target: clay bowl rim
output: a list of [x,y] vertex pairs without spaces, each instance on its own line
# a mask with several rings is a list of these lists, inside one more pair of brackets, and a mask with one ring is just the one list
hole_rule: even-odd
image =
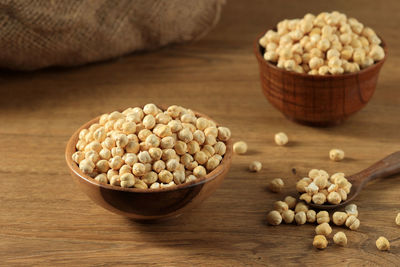
[[[88,128],[92,124],[98,122],[100,115],[85,123],[74,132],[68,141],[66,148],[65,155],[66,161],[69,168],[72,173],[81,179],[93,185],[103,189],[119,191],[123,192],[140,193],[160,193],[169,191],[182,190],[188,188],[194,187],[199,185],[207,183],[215,179],[224,172],[225,169],[229,167],[232,160],[233,149],[232,148],[232,139],[230,138],[226,143],[226,151],[220,164],[218,167],[203,177],[191,182],[164,188],[158,188],[154,189],[150,188],[146,189],[134,188],[125,188],[102,183],[99,182],[87,175],[83,174],[76,163],[72,159],[72,155],[76,150],[75,146],[77,141],[79,137],[79,132],[83,129]],[[203,117],[211,120],[216,122],[209,117],[199,112],[193,111],[197,117]],[[161,108],[163,107],[157,106]]]
[[259,40],[269,30],[266,30],[258,35],[254,43],[254,52],[258,61],[276,70],[281,72],[285,72],[291,75],[306,78],[310,78],[320,80],[328,79],[332,79],[355,76],[363,73],[368,71],[373,68],[378,68],[382,67],[382,66],[385,61],[387,57],[387,46],[385,41],[378,35],[381,41],[380,45],[384,50],[385,54],[383,59],[379,61],[368,67],[356,72],[350,73],[322,75],[312,75],[305,73],[300,73],[279,68],[274,64],[264,59],[260,51],[260,47]]

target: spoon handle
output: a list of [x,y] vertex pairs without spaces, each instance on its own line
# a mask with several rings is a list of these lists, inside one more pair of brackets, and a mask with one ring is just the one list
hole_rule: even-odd
[[366,169],[352,176],[357,180],[362,180],[362,185],[374,179],[380,178],[384,178],[395,174],[400,173],[400,150],[389,155],[383,159],[377,162]]

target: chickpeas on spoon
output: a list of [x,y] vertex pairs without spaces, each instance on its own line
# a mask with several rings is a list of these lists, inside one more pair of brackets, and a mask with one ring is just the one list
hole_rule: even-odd
[[355,199],[367,183],[375,179],[381,178],[385,178],[400,173],[400,151],[391,154],[383,159],[379,161],[367,168],[357,173],[352,175],[347,178],[352,185],[352,189],[348,195],[346,200],[338,204],[316,204],[311,202],[307,205],[316,209],[322,209],[326,210],[333,209],[344,206],[348,205],[351,201]]

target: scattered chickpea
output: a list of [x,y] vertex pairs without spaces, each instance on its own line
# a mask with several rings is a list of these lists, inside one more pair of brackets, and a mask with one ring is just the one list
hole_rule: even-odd
[[276,193],[281,192],[284,186],[284,184],[283,180],[279,178],[276,178],[272,180],[268,185],[269,190]]
[[376,246],[379,250],[384,251],[390,250],[390,244],[387,238],[386,238],[382,236],[380,237],[376,240]]
[[340,161],[344,159],[345,155],[344,151],[340,149],[331,149],[329,152],[329,156],[332,161]]
[[301,200],[305,201],[306,203],[310,203],[312,199],[312,196],[311,195],[307,193],[303,193],[299,198]]
[[301,212],[297,212],[295,215],[295,220],[298,225],[300,225],[305,224],[307,220],[306,215],[307,214],[303,211],[299,211]]
[[314,238],[313,242],[313,246],[319,249],[325,249],[327,247],[328,243],[328,242],[325,236],[323,235],[316,235]]
[[267,216],[267,221],[270,225],[274,225],[275,226],[281,224],[282,220],[282,218],[281,214],[277,211],[273,210],[275,211],[270,211]]
[[329,217],[329,213],[326,211],[321,211],[317,213],[317,223],[320,224],[325,223],[329,223],[330,219]]
[[293,210],[286,210],[282,212],[282,219],[283,219],[285,223],[289,224],[293,222],[294,220],[295,214]]
[[274,139],[276,144],[280,146],[283,146],[287,144],[289,140],[287,135],[283,132],[280,132],[276,134],[275,135]]
[[248,148],[247,143],[246,143],[243,141],[237,141],[239,142],[235,142],[233,146],[233,151],[237,154],[241,155],[246,153]]
[[309,210],[306,212],[307,222],[312,223],[314,223],[316,220],[316,212],[313,210]]
[[350,204],[345,207],[345,211],[348,215],[348,216],[352,215],[356,217],[358,217],[358,209],[356,205],[354,204]]
[[291,196],[286,196],[284,200],[287,204],[289,209],[294,209],[295,207],[297,202],[296,198],[295,198]]
[[335,244],[342,246],[346,246],[347,244],[347,237],[344,232],[338,231],[340,232],[338,232],[333,236],[333,240]]
[[397,225],[400,225],[400,213],[398,213],[396,217],[395,222]]
[[360,223],[359,219],[354,216],[355,215],[350,215],[346,220],[345,224],[349,229],[353,230],[357,230],[359,228],[360,224]]
[[261,171],[262,167],[262,163],[258,161],[255,161],[251,162],[249,166],[249,170],[252,172],[257,172]]
[[277,212],[283,213],[283,212],[288,210],[288,206],[286,202],[282,201],[276,201],[274,204],[274,210],[279,211]]
[[308,207],[304,202],[300,202],[296,204],[295,209],[295,213],[302,212],[300,211],[306,212],[310,209]]
[[329,236],[331,234],[332,230],[332,229],[329,224],[325,222],[326,223],[319,224],[315,229],[316,234],[319,235]]
[[334,224],[340,226],[344,224],[345,224],[346,221],[348,217],[348,214],[344,212],[336,211],[338,212],[334,212],[332,216],[332,220]]

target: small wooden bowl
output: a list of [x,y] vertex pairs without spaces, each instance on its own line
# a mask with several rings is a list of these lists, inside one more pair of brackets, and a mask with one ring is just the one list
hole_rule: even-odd
[[383,59],[369,67],[354,73],[335,75],[311,75],[293,72],[282,69],[267,61],[263,57],[264,48],[259,45],[259,40],[265,33],[261,33],[257,38],[254,44],[254,50],[259,66],[262,89],[265,96],[272,105],[280,111],[288,118],[298,123],[315,126],[328,126],[338,124],[342,122],[351,115],[365,106],[371,98],[375,90],[380,70],[386,58],[387,53],[387,49],[385,44],[382,39],[382,45],[385,51],[385,56]]
[[[214,170],[204,177],[192,182],[178,185],[172,187],[156,189],[148,189],[126,188],[100,183],[88,176],[82,173],[78,166],[72,159],[72,155],[76,150],[75,146],[78,140],[80,131],[88,127],[99,120],[100,116],[81,126],[71,137],[68,142],[65,155],[67,164],[74,180],[79,186],[81,190],[89,196],[95,203],[112,212],[131,218],[139,220],[154,220],[177,216],[199,204],[213,193],[222,182],[229,171],[232,159],[232,141],[228,140],[226,144],[226,153],[223,158],[221,164]],[[210,118],[202,114],[196,112],[196,116]]]

